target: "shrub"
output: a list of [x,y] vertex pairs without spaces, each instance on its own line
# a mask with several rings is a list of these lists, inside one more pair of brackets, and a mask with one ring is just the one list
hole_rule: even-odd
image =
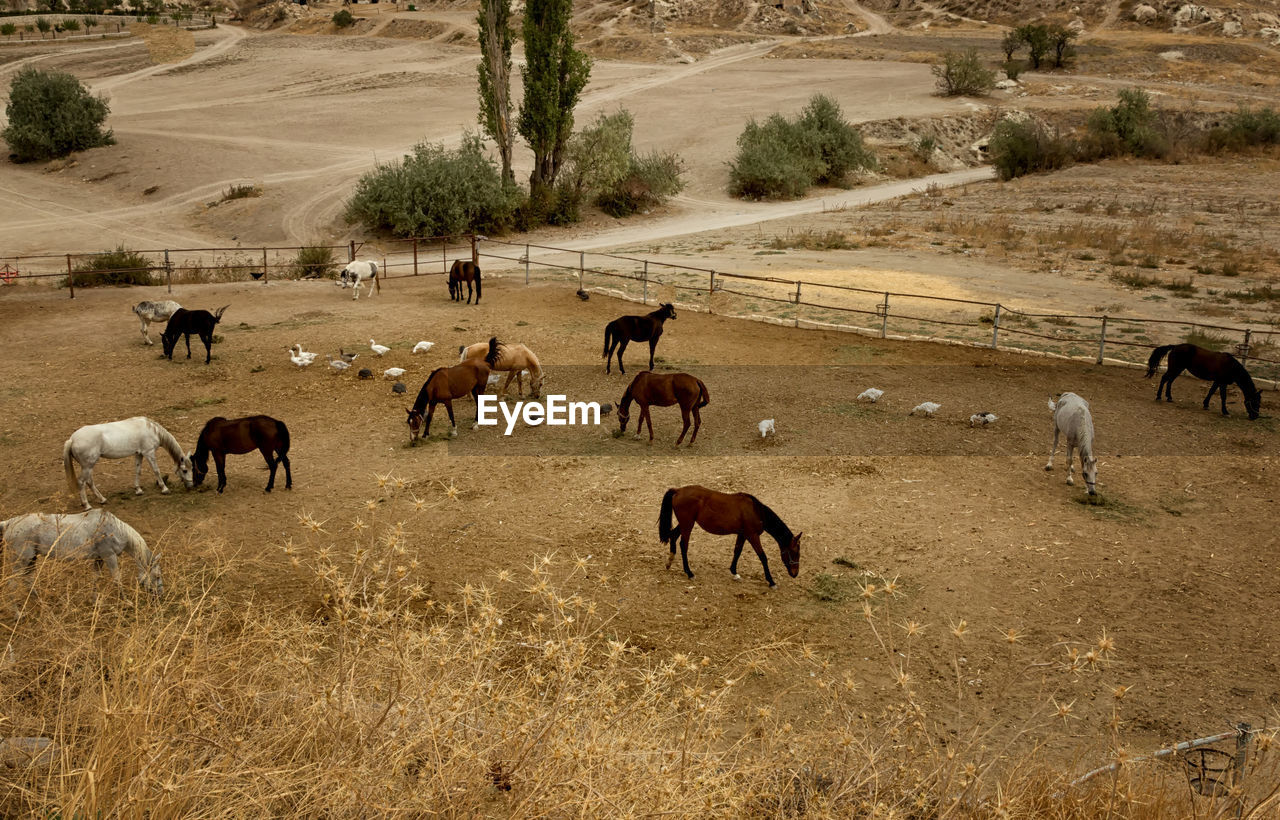
[[1038,70],[1041,66],[1043,59],[1053,45],[1049,27],[1043,24],[1027,24],[1015,30],[1022,43],[1026,45],[1033,70]]
[[1247,107],[1243,107],[1237,112],[1227,117],[1222,125],[1210,129],[1202,139],[1203,149],[1211,153],[1218,153],[1224,151],[1242,151],[1252,147],[1265,146],[1280,144],[1280,114],[1270,107],[1255,111]]
[[989,152],[993,164],[1002,180],[1007,180],[1031,173],[1052,171],[1065,167],[1071,163],[1072,153],[1070,142],[1031,120],[1020,122],[1006,119],[997,123],[989,143]]
[[71,152],[114,143],[111,131],[101,129],[110,108],[105,100],[91,95],[82,83],[70,74],[57,71],[44,71],[28,66],[19,70],[12,82],[9,102],[6,109],[9,124],[0,134],[7,143],[18,161],[38,160],[64,156]]
[[938,92],[943,96],[983,96],[991,91],[995,83],[995,73],[983,66],[976,49],[971,48],[962,53],[944,52],[942,65],[932,67],[932,71],[937,80]]
[[616,217],[626,216],[661,205],[670,197],[680,192],[684,187],[682,162],[677,155],[653,152],[643,156],[631,155],[627,172],[611,186],[597,195],[596,204],[605,212]]
[[151,285],[157,284],[150,271],[151,263],[147,257],[126,249],[122,244],[114,250],[89,257],[75,266],[74,272],[93,275],[75,276],[75,285],[82,288],[102,286]]
[[300,248],[294,261],[295,272],[298,277],[306,279],[325,278],[332,278],[336,276],[337,266],[335,262],[332,248],[325,246],[305,246]]
[[345,28],[354,25],[355,19],[351,12],[346,9],[341,9],[334,13],[332,19],[333,24],[339,28]]
[[1001,50],[1005,57],[1006,63],[1013,62],[1014,54],[1020,49],[1023,44],[1022,36],[1016,30],[1012,30],[1005,33],[1001,41]]
[[1126,154],[1144,158],[1157,158],[1165,156],[1169,150],[1168,140],[1157,128],[1156,111],[1150,107],[1150,96],[1143,89],[1123,89],[1119,94],[1119,101],[1114,107],[1095,109],[1088,118],[1086,135],[1080,150],[1082,158],[1095,159]]
[[1004,63],[1002,67],[1007,79],[1017,81],[1025,65],[1019,60],[1009,60]]
[[41,33],[42,37],[51,30],[52,26],[46,18],[42,17],[37,17],[35,24],[37,28]]
[[478,135],[466,134],[459,148],[450,150],[439,144],[420,143],[405,158],[378,167],[360,179],[346,209],[346,220],[359,222],[372,229],[386,229],[403,236],[456,234],[467,232],[501,232],[510,226],[518,200],[517,189],[504,185],[499,168],[488,158]]
[[792,121],[778,114],[772,115],[763,124],[751,119],[738,139],[738,152],[730,167],[730,191],[736,196],[747,198],[793,198],[804,194],[811,185],[818,183],[836,185],[845,184],[849,173],[858,169],[875,167],[875,157],[865,147],[858,131],[845,120],[838,105],[825,95],[814,95],[797,119]]
[[79,31],[80,27],[79,21],[72,19],[67,19],[62,22],[61,25],[64,30],[70,32],[74,32]]
[[555,190],[548,205],[548,220],[553,224],[565,224],[579,220],[582,199],[589,193],[600,193],[612,187],[628,172],[632,156],[631,142],[634,120],[629,112],[623,110],[612,114],[600,113],[593,123],[572,136],[567,144],[565,161]]
[[1071,44],[1078,36],[1078,32],[1058,24],[1054,24],[1048,28],[1046,33],[1049,44],[1054,53],[1054,68],[1061,68],[1065,67],[1066,62],[1074,56],[1074,49]]
[[0,24],[0,35],[6,36],[6,39],[11,39],[12,35],[17,32],[17,26],[12,23]]
[[219,202],[223,202],[245,198],[256,198],[262,196],[262,189],[254,184],[239,184],[229,186],[223,193]]

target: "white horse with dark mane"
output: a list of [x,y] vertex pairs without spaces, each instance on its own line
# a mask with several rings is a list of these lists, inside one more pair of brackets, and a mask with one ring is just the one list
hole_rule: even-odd
[[369,296],[372,297],[374,290],[380,291],[380,284],[378,276],[378,267],[376,263],[371,261],[361,261],[357,260],[349,263],[343,268],[339,275],[339,285],[345,289],[349,284],[354,290],[353,300],[358,299],[361,283],[369,281]]
[[1054,415],[1054,438],[1049,460],[1044,469],[1051,472],[1060,435],[1065,435],[1067,446],[1068,475],[1066,484],[1074,486],[1073,450],[1079,449],[1082,475],[1087,486],[1089,495],[1096,495],[1097,459],[1093,453],[1094,429],[1088,402],[1076,394],[1067,392],[1061,394],[1056,403],[1051,398],[1047,404]]
[[139,495],[143,493],[140,483],[141,465],[144,457],[153,471],[162,493],[170,492],[155,460],[155,449],[163,446],[174,461],[178,473],[187,489],[193,489],[194,483],[191,460],[174,437],[163,426],[152,420],[140,416],[118,421],[81,427],[63,444],[63,463],[69,490],[74,495],[77,490],[77,481],[73,463],[79,463],[81,472],[78,482],[79,497],[86,511],[92,509],[87,499],[86,488],[91,488],[101,504],[107,501],[94,484],[92,470],[100,458],[124,458],[131,455],[135,457],[135,494]]
[[149,336],[149,324],[153,322],[160,323],[168,321],[176,311],[181,309],[181,305],[177,301],[168,300],[164,301],[142,301],[132,307],[132,311],[139,317],[141,325],[141,332],[147,345],[154,345]]
[[157,595],[163,594],[163,580],[157,559],[138,531],[103,509],[73,514],[55,514],[33,513],[17,516],[0,522],[0,541],[13,559],[13,568],[28,574],[37,558],[48,556],[58,559],[92,559],[99,570],[105,565],[115,583],[120,584],[119,555],[126,554],[132,556],[137,566],[138,583],[145,589]]

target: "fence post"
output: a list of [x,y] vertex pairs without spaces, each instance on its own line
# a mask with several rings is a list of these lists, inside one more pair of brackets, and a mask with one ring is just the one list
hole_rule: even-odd
[[998,302],[995,307],[993,323],[993,333],[991,345],[992,348],[998,348],[998,337],[1000,325],[1000,319],[1002,307]]
[[349,254],[348,262],[352,262],[355,261],[355,244],[354,240],[350,240],[348,248]]
[[1096,364],[1102,364],[1104,359],[1106,336],[1108,317],[1104,314],[1101,321],[1101,328],[1098,352],[1096,360]]
[[712,299],[715,288],[715,271],[711,270],[709,273],[709,280],[708,301],[707,305],[708,309],[708,315],[713,313]]
[[579,280],[579,290],[584,290],[585,258],[585,253],[580,251]]
[[413,274],[415,277],[419,275],[418,254],[418,238],[414,236],[412,248],[413,256]]
[[801,300],[801,282],[797,280],[796,285],[795,299],[796,309],[796,314],[794,320],[794,327],[799,328],[800,322],[799,308]]
[[473,264],[478,266],[478,257],[477,238],[475,234],[470,234],[471,256],[471,260]]
[[447,247],[449,238],[447,236],[442,242],[442,273],[447,275],[449,271],[448,270]]
[[68,252],[66,256],[67,270],[67,279],[69,292],[71,300],[75,298],[71,256]]
[[380,274],[379,279],[386,279],[390,278],[388,272],[387,263],[387,259],[385,255],[381,258],[383,263],[380,270]]
[[[1233,769],[1232,785],[1238,787],[1243,779],[1248,755],[1248,747],[1251,737],[1251,725],[1245,721],[1237,724],[1236,748]],[[1235,817],[1239,819],[1242,815],[1244,807],[1244,798],[1240,795]]]
[[263,249],[263,276],[262,280],[265,284],[268,280],[268,264],[267,249],[265,246]]
[[647,305],[647,295],[649,279],[648,274],[648,268],[649,264],[647,259],[643,264],[643,284],[642,303]]
[[1251,329],[1245,329],[1244,342],[1240,350],[1241,355],[1239,357],[1242,364],[1247,362],[1248,357],[1251,344]]
[[172,269],[169,252],[166,248],[164,252],[164,260],[166,275],[167,292],[172,293],[171,277]]
[[530,247],[529,243],[526,243],[526,249],[524,257],[525,273],[525,284],[528,285],[530,281]]
[[887,338],[887,322],[889,314],[889,292],[885,292],[882,308],[883,312],[882,320],[881,337],[882,339]]

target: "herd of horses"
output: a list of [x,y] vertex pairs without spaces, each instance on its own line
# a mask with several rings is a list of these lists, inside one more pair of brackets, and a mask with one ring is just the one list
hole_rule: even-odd
[[[272,492],[279,465],[284,467],[286,488],[291,490],[290,435],[284,422],[261,414],[239,419],[212,418],[203,426],[191,455],[186,454],[172,433],[145,416],[81,427],[64,443],[63,461],[69,492],[78,496],[85,512],[74,514],[27,514],[0,522],[0,540],[21,570],[29,570],[38,557],[89,558],[119,581],[118,556],[129,553],[136,561],[140,585],[156,594],[164,589],[158,563],[137,531],[106,511],[92,509],[86,494],[91,489],[101,504],[107,502],[92,478],[98,459],[135,457],[135,494],[141,494],[141,463],[146,460],[162,493],[170,492],[154,456],[162,447],[173,460],[179,477],[188,490],[203,485],[211,456],[218,474],[217,492],[226,489],[225,456],[260,451],[270,472],[265,492]],[[685,575],[693,579],[686,552],[695,525],[712,534],[737,536],[730,571],[734,579],[744,543],[750,543],[759,558],[769,587],[776,587],[760,538],[765,532],[776,541],[789,576],[798,576],[801,533],[793,533],[775,512],[751,494],[721,492],[695,485],[669,489],[661,499],[658,540],[669,545],[671,568],[678,542]],[[625,315],[606,324],[602,354],[609,374],[615,351],[620,374],[625,374],[622,357],[629,342],[649,343],[649,368],[633,376],[617,406],[619,430],[625,434],[633,404],[638,407],[635,436],[648,424],[650,444],[654,437],[651,407],[679,406],[684,424],[675,445],[680,446],[693,423],[688,445],[693,446],[701,426],[700,410],[711,402],[706,384],[688,373],[654,373],[656,349],[666,321],[676,319],[675,305],[666,302],[646,315]],[[434,369],[425,380],[412,407],[405,410],[411,442],[428,437],[436,406],[444,404],[455,437],[457,429],[452,400],[472,396],[479,414],[479,398],[489,385],[491,370],[509,372],[500,394],[505,394],[514,376],[523,396],[522,372],[529,370],[533,398],[541,396],[544,374],[536,356],[524,345],[505,344],[492,336],[488,342],[459,348],[459,363]],[[1261,396],[1244,366],[1232,355],[1183,344],[1158,347],[1150,355],[1146,377],[1153,377],[1166,355],[1169,363],[1158,385],[1155,399],[1172,401],[1171,384],[1184,370],[1212,385],[1202,404],[1207,409],[1215,391],[1221,395],[1221,413],[1227,416],[1226,389],[1230,384],[1239,387],[1249,419],[1259,418]],[[1046,470],[1052,470],[1060,435],[1067,437],[1068,484],[1073,484],[1073,453],[1078,450],[1083,478],[1091,495],[1096,494],[1097,458],[1093,451],[1094,430],[1088,402],[1072,392],[1048,402],[1054,418],[1054,438]],[[179,338],[185,335],[190,359],[190,334],[196,334],[205,345],[208,364],[213,331],[225,311],[185,310],[173,302],[144,302],[135,307],[148,345],[147,322],[168,320],[161,342],[169,359]],[[473,262],[458,260],[448,274],[450,299],[462,301],[462,285],[467,285],[467,303],[481,298],[480,270]],[[341,283],[358,288],[361,281],[376,283],[377,265],[361,266],[344,268]]]

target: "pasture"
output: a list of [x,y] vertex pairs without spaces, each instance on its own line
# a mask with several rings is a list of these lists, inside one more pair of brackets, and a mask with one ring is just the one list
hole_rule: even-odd
[[[409,447],[404,409],[431,369],[456,362],[458,346],[496,337],[536,350],[547,375],[544,392],[616,404],[633,375],[606,374],[600,344],[605,323],[640,306],[597,295],[583,303],[567,288],[492,278],[480,306],[451,302],[439,277],[396,281],[375,299],[354,302],[330,282],[244,283],[177,287],[172,297],[193,310],[228,305],[209,366],[143,345],[130,306],[142,299],[166,299],[162,288],[94,289],[76,295],[40,288],[5,291],[0,305],[0,446],[4,466],[0,515],[79,509],[66,491],[60,463],[62,442],[80,425],[145,414],[170,429],[189,453],[208,418],[266,414],[289,424],[294,487],[263,494],[265,466],[256,454],[228,458],[225,494],[213,490],[132,493],[132,460],[103,461],[94,473],[112,512],[141,532],[161,559],[171,596],[201,585],[222,600],[260,603],[304,621],[325,610],[319,587],[293,564],[284,547],[308,542],[311,522],[338,545],[369,528],[401,524],[415,580],[439,606],[457,605],[470,585],[495,583],[504,571],[521,578],[546,555],[561,592],[596,602],[608,637],[634,646],[643,658],[705,657],[711,673],[729,675],[745,650],[788,641],[855,683],[854,706],[872,716],[898,702],[901,658],[878,648],[874,625],[900,654],[908,622],[924,625],[910,662],[916,697],[941,709],[940,726],[958,730],[984,714],[1030,712],[1050,691],[1074,706],[1046,740],[1055,760],[1103,762],[1114,686],[1133,686],[1123,708],[1122,742],[1139,750],[1276,716],[1279,639],[1269,616],[1280,604],[1276,557],[1276,395],[1264,390],[1262,418],[1250,423],[1233,388],[1228,419],[1199,407],[1209,385],[1184,377],[1174,387],[1175,404],[1157,403],[1141,371],[934,344],[894,342],[736,321],[680,309],[658,347],[659,371],[685,370],[705,381],[711,396],[695,446],[675,448],[679,409],[654,407],[655,443],[614,437],[616,414],[591,427],[471,429],[473,402],[458,400],[459,434]],[[734,540],[695,530],[688,557],[696,579],[687,581],[656,536],[662,493],[687,483],[756,495],[803,537],[798,578],[787,578],[773,540],[763,539],[780,588],[769,592],[755,557],[746,551],[735,583],[727,572]],[[1065,465],[1043,472],[1052,432],[1046,398],[1069,389],[1092,403],[1101,504],[1087,504],[1083,484],[1065,486]],[[749,675],[728,704],[727,736],[747,734],[752,714],[766,706],[798,729],[821,730],[824,721],[804,672]],[[369,367],[405,367],[409,396],[393,396],[390,381],[291,364],[287,348],[296,342],[323,355],[345,347],[371,362],[370,336],[393,349]],[[18,623],[11,641],[18,660],[0,673],[6,691],[33,673],[21,659],[41,639],[36,621]],[[1104,634],[1115,641],[1109,662],[1060,673],[1071,647],[1091,646]],[[908,417],[908,410],[925,400],[942,403],[935,418]],[[991,427],[970,428],[969,416],[985,410],[1000,417]],[[868,386],[886,391],[875,405],[855,399]],[[762,441],[757,423],[776,418],[776,434]],[[409,352],[423,338],[436,344],[426,355]],[[877,607],[872,623],[862,616],[864,599]],[[950,713],[958,688],[967,707]]]

